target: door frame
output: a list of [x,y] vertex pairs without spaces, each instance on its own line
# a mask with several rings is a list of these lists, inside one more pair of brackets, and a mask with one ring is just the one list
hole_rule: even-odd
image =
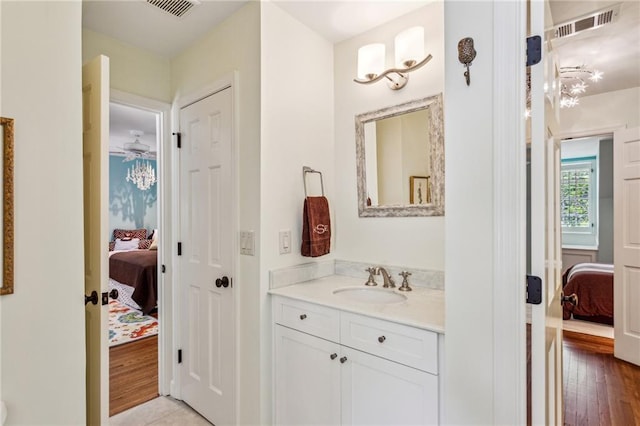
[[[157,165],[159,165],[158,198],[158,218],[159,228],[163,235],[171,235],[171,194],[172,170],[170,163],[172,156],[170,130],[170,104],[115,89],[110,89],[110,102],[154,113],[159,116],[161,123],[157,137],[158,143]],[[170,253],[171,242],[169,238],[161,237],[158,249],[158,311],[162,313],[158,318],[158,383],[160,395],[169,395],[172,378],[172,316],[164,314],[172,312],[173,303],[171,291],[173,287],[171,274],[161,272],[162,265],[171,270],[171,258],[166,254]]]
[[525,304],[526,246],[526,178],[525,91],[526,83],[525,50],[526,28],[526,4],[519,2],[494,2],[493,8],[494,22],[502,22],[493,31],[493,128],[494,140],[493,159],[494,195],[493,199],[494,221],[494,241],[493,328],[494,332],[493,351],[493,411],[495,424],[526,424],[526,308]]
[[[171,106],[171,126],[172,132],[180,132],[180,109],[228,88],[231,90],[231,145],[231,175],[232,179],[231,198],[231,212],[233,233],[234,237],[229,245],[232,255],[230,276],[235,289],[233,325],[235,329],[233,346],[235,363],[234,382],[234,415],[237,421],[239,417],[239,357],[238,339],[239,323],[239,300],[237,288],[241,283],[239,263],[238,238],[239,217],[239,128],[238,124],[239,110],[238,100],[239,76],[237,70],[222,76],[217,80],[211,83],[205,84],[187,94],[178,96]],[[181,381],[177,356],[178,351],[182,346],[182,335],[180,329],[181,307],[180,292],[176,291],[172,301],[173,307],[172,316],[177,320],[172,323],[173,343],[171,350],[173,357],[172,368],[171,395],[178,399],[182,399],[181,390]],[[172,174],[171,187],[176,201],[171,203],[171,213],[178,225],[180,218],[180,189],[179,174],[180,160],[179,151],[171,136],[171,149],[173,154],[171,160]],[[176,266],[171,270],[172,281],[177,285],[180,281],[180,269],[176,250],[172,250],[180,239],[180,225],[172,227],[171,244],[166,253],[171,253],[172,264]]]

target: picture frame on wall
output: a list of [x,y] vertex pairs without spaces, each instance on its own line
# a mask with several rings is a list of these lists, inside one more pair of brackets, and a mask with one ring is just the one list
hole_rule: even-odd
[[410,204],[419,205],[426,204],[430,204],[431,202],[430,176],[410,176]]
[[0,117],[0,139],[2,143],[0,162],[1,162],[3,171],[2,176],[3,197],[1,218],[2,216],[3,234],[2,253],[0,256],[0,262],[2,265],[2,284],[0,288],[0,295],[14,294],[14,203],[14,120],[10,118]]

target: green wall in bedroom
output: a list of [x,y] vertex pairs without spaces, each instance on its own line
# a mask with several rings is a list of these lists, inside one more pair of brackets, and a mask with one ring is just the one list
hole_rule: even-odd
[[[151,186],[151,188],[145,191],[139,190],[134,183],[126,181],[127,171],[136,161],[123,162],[124,157],[109,155],[109,240],[112,240],[113,229],[127,229],[146,228],[149,232],[157,227],[158,220],[157,199],[157,183]],[[156,172],[156,178],[158,174],[155,160],[142,160],[149,162]]]

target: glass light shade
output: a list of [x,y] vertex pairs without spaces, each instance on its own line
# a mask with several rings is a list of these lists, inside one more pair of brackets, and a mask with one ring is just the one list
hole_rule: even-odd
[[416,26],[407,29],[398,34],[395,38],[395,63],[397,68],[404,68],[408,67],[407,62],[411,61],[418,62],[424,58],[424,27]]
[[368,76],[372,75],[376,76],[381,74],[384,70],[385,62],[385,45],[381,43],[376,43],[363,46],[358,50],[358,79],[369,79]]

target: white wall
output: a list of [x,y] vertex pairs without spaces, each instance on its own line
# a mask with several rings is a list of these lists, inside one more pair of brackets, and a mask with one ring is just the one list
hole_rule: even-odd
[[2,351],[1,380],[3,400],[7,403],[9,415],[6,424],[53,424],[76,425],[85,424],[85,346],[83,293],[83,244],[81,82],[81,1],[56,2],[1,2],[2,14],[1,28],[2,56],[1,105],[2,115],[15,119],[15,294],[1,297]]
[[[573,108],[564,108],[560,110],[559,126],[560,125],[559,135],[563,137],[576,133],[582,133],[592,131],[598,132],[603,129],[609,129],[626,126],[631,127],[640,126],[640,87],[628,89],[580,98],[580,105]],[[589,134],[582,134],[583,137]]]
[[[335,256],[339,259],[440,270],[444,270],[444,217],[394,218],[358,218],[354,115],[361,113],[444,92],[444,32],[443,3],[434,3],[339,44],[334,47],[335,71],[334,95],[335,99],[335,180],[337,184],[335,197],[336,233]],[[384,82],[367,85],[361,85],[353,82],[357,71],[357,49],[363,45],[374,42],[382,42],[387,44],[387,65],[392,66],[393,40],[397,33],[413,25],[425,26],[425,52],[433,54],[433,59],[423,67],[411,73],[407,86],[399,91],[391,91]],[[449,138],[445,131],[445,142]]]
[[[277,268],[333,258],[333,245],[330,254],[317,258],[301,257],[301,239],[304,190],[301,167],[307,166],[322,172],[325,193],[332,213],[336,209],[334,177],[333,78],[333,45],[270,2],[263,2],[261,10],[261,149],[260,207],[261,224],[260,249],[261,257],[260,288],[262,299],[262,312],[261,319],[263,342],[262,346],[263,402],[262,424],[270,424],[271,394],[271,321],[270,298],[265,294],[269,287],[269,271]],[[291,254],[279,254],[279,230],[291,230]],[[308,173],[308,195],[319,195],[319,175]],[[336,237],[335,215],[332,214],[333,243]]]
[[[487,424],[524,424],[526,420],[526,348],[524,286],[519,284],[525,274],[525,166],[526,146],[524,114],[526,81],[523,59],[525,55],[523,42],[526,32],[526,4],[519,2],[480,2],[470,1],[445,2],[445,44],[447,76],[445,85],[446,201],[445,334],[444,379],[444,424],[456,425]],[[470,69],[471,83],[466,85],[458,62],[457,44],[463,37],[472,37],[478,53]]]
[[110,87],[125,92],[165,102],[171,102],[170,77],[170,63],[169,59],[142,49],[127,44],[107,36],[87,29],[82,29],[82,59],[84,64],[100,54],[110,57]]
[[[211,84],[237,69],[239,76],[239,86],[234,89],[237,96],[235,110],[239,113],[235,118],[239,129],[238,138],[235,142],[239,147],[239,228],[256,231],[256,247],[260,247],[260,36],[260,3],[250,2],[185,51],[171,60],[171,92],[174,100]],[[240,256],[238,269],[234,281],[239,303],[237,368],[238,376],[238,424],[260,424],[260,355],[260,321],[261,305],[264,301],[261,296],[259,263],[260,255],[259,250],[256,256]]]

